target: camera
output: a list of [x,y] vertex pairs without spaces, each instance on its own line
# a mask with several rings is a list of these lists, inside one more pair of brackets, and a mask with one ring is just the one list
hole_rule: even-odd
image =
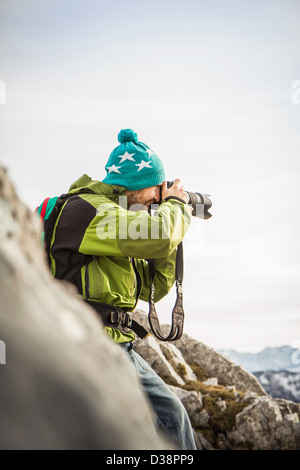
[[[210,199],[210,195],[208,194],[196,192],[186,191],[187,190],[184,191],[188,194],[189,198],[188,204],[189,204],[193,207],[192,216],[193,216],[204,219],[208,219],[213,215],[209,213],[209,209],[210,209],[212,205],[212,201]],[[173,181],[167,181],[167,188],[169,188],[173,185]]]

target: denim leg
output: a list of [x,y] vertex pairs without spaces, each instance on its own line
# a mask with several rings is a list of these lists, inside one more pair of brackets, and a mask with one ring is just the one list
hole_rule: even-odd
[[192,450],[196,449],[192,427],[187,412],[179,399],[165,383],[153,370],[141,356],[131,349],[126,343],[125,349],[127,349],[129,355],[137,371],[144,389],[153,407],[156,417],[158,427],[164,431],[182,450]]

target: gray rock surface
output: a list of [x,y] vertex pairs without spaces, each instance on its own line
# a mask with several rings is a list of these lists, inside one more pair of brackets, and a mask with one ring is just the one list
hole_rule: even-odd
[[181,352],[186,361],[190,364],[194,364],[200,366],[207,377],[217,377],[220,384],[235,385],[240,391],[252,391],[260,395],[267,395],[263,388],[255,377],[243,368],[234,364],[230,360],[218,353],[212,348],[192,338],[187,335],[183,335],[181,339],[176,342],[176,346]]
[[203,401],[202,394],[198,392],[194,391],[188,391],[184,389],[177,387],[171,386],[171,388],[178,397],[182,402],[191,418],[192,424],[195,427],[205,427],[209,421],[209,417],[205,410],[203,410]]
[[143,357],[147,357],[147,361],[149,365],[153,368],[158,375],[165,380],[168,380],[169,383],[173,385],[184,385],[184,380],[180,377],[171,364],[166,358],[161,349],[159,345],[153,336],[147,336],[144,340],[138,343],[135,347],[135,351]]
[[164,355],[171,365],[173,369],[179,370],[183,377],[185,381],[190,380],[198,380],[195,374],[189,365],[184,359],[180,351],[176,346],[171,343],[161,342],[160,344],[160,348]]
[[283,416],[279,404],[267,397],[257,397],[253,402],[236,416],[235,428],[230,435],[231,442],[237,447],[241,446],[245,443],[251,444],[251,449],[256,450],[267,450],[272,449],[276,450],[295,449],[300,449],[300,426],[298,413],[290,414]]
[[[205,375],[208,379],[217,378],[218,382],[228,385],[235,385],[240,391],[252,391],[260,395],[266,395],[265,391],[255,376],[248,372],[244,368],[233,363],[226,357],[216,351],[212,348],[192,338],[188,334],[183,334],[181,339],[172,343],[172,347],[176,347],[180,352],[188,365],[195,365],[200,367]],[[144,311],[135,310],[135,319],[149,329],[147,317]],[[168,325],[163,325],[161,330],[165,333],[171,329]],[[165,343],[158,341],[162,348]],[[137,344],[141,343],[138,339]]]

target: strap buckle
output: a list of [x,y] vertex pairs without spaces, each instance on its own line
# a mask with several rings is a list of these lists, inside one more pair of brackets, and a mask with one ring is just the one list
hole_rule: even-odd
[[181,296],[183,295],[183,287],[181,281],[176,281],[176,286],[177,294]]
[[132,320],[132,315],[124,311],[111,311],[110,320],[112,324],[116,324],[124,326],[128,328],[131,328],[133,319]]

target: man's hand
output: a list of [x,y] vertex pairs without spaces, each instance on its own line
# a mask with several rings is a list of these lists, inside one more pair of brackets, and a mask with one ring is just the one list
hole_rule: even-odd
[[187,193],[185,193],[184,189],[180,184],[180,179],[176,179],[172,185],[168,190],[167,186],[167,182],[162,183],[162,190],[161,188],[162,199],[163,201],[166,197],[170,197],[173,196],[178,197],[185,201],[187,204],[189,201],[189,197]]

